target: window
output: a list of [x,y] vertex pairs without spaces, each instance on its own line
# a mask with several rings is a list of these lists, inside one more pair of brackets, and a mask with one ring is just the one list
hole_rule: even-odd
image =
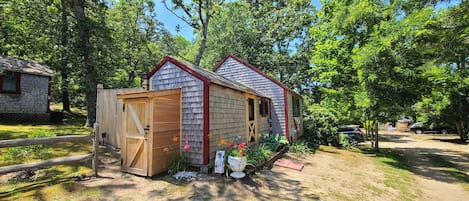
[[248,100],[249,117],[249,121],[250,121],[254,120],[255,116],[254,118],[254,99],[250,98]]
[[300,103],[300,99],[296,97],[292,97],[293,105],[293,117],[300,117],[301,115]]
[[270,107],[269,100],[265,98],[262,98],[260,102],[259,109],[260,107],[260,115],[263,117],[267,117],[269,115],[269,111]]
[[15,93],[19,94],[20,92],[20,73],[14,72],[6,71],[0,74],[0,93]]

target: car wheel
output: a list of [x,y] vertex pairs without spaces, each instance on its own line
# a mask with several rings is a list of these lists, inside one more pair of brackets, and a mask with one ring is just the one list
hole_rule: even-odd
[[445,130],[441,130],[441,134],[447,134],[448,133],[447,130],[443,129]]
[[417,134],[422,134],[423,132],[423,131],[419,129],[414,132]]
[[357,139],[353,138],[352,138],[349,143],[351,144],[349,145],[356,146],[357,146],[359,142],[358,141]]

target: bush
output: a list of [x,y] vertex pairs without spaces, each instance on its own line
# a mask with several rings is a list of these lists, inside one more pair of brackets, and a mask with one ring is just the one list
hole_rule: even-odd
[[[39,159],[44,157],[49,149],[43,145],[31,145],[27,146],[22,146],[9,148],[7,152],[3,157],[4,160],[9,161],[21,162],[20,163],[27,161],[26,162],[32,161],[30,160],[34,159]],[[56,135],[52,133],[47,131],[41,130],[37,130],[32,132],[32,133],[28,135],[28,138],[36,138],[53,137]]]
[[261,144],[266,148],[267,148],[273,152],[275,152],[279,151],[280,148],[288,144],[289,143],[286,137],[282,135],[276,134],[271,135],[263,134],[259,137],[259,144]]
[[185,159],[183,155],[182,154],[179,158],[175,158],[173,162],[171,164],[168,170],[168,173],[171,175],[173,175],[181,171],[185,171],[186,169],[186,164]]
[[344,134],[339,134],[339,145],[343,147],[350,147],[351,143],[350,145],[350,140],[348,135]]
[[272,153],[272,151],[265,147],[265,146],[261,144],[259,145],[251,145],[249,151],[248,149],[247,158],[247,166],[250,166],[254,168],[258,167],[264,164],[269,158]]
[[310,148],[308,144],[308,143],[303,140],[299,140],[293,144],[289,147],[289,152],[290,152],[302,155],[306,155],[312,153],[313,153],[313,149]]
[[311,143],[312,145],[319,144],[327,144],[338,145],[339,139],[337,131],[338,125],[338,120],[336,116],[331,112],[325,108],[315,104],[310,106],[305,117],[305,124],[304,122],[305,128],[304,137],[308,143]]

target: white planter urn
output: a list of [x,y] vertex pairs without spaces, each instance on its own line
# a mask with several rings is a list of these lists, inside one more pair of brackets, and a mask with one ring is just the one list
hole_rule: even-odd
[[236,178],[242,178],[246,175],[245,174],[243,171],[244,170],[247,163],[247,158],[245,157],[240,157],[228,156],[228,163],[230,168],[233,172],[230,175],[231,177]]

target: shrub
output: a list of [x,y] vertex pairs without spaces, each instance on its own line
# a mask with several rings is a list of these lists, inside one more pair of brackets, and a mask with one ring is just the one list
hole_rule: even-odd
[[259,145],[251,145],[249,150],[247,154],[247,166],[250,166],[254,168],[258,167],[264,164],[269,158],[272,153],[272,151],[265,147],[265,146],[261,144]]
[[280,148],[289,143],[286,137],[282,135],[276,134],[270,135],[266,134],[262,134],[259,138],[259,144],[261,144],[266,148],[274,152],[278,151]]
[[339,134],[339,145],[343,147],[349,147],[351,146],[349,136],[345,134]]
[[[39,159],[44,157],[49,149],[48,147],[44,147],[44,145],[31,145],[27,146],[22,146],[9,148],[7,152],[3,157],[4,160],[9,161],[13,161],[22,163],[23,162],[28,162],[34,159]],[[53,137],[56,135],[52,133],[47,131],[41,130],[35,130],[30,135],[29,133],[28,138],[36,138]]]
[[305,128],[304,137],[308,143],[315,144],[328,144],[337,145],[339,140],[337,131],[338,125],[338,120],[336,116],[331,112],[325,108],[315,104],[310,106],[305,117],[305,124],[304,122]]
[[305,155],[309,154],[313,152],[313,149],[310,148],[308,144],[308,143],[303,140],[299,140],[293,144],[289,147],[289,152],[296,153],[296,154]]
[[172,175],[176,174],[178,172],[187,170],[186,169],[186,164],[185,159],[183,155],[182,154],[179,158],[175,158],[175,159],[171,164],[168,171],[169,174]]

